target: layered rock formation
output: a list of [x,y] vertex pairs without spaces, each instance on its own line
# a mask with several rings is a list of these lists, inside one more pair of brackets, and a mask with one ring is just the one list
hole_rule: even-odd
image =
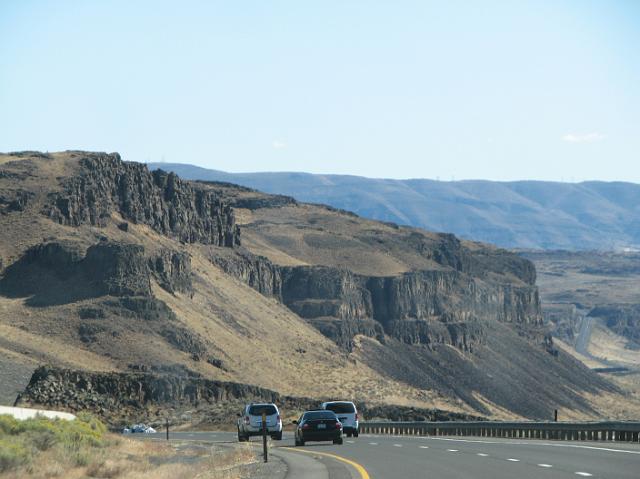
[[84,224],[103,226],[114,211],[129,221],[150,226],[156,231],[188,243],[200,243],[231,247],[240,243],[240,233],[232,209],[212,192],[181,180],[175,174],[157,170],[151,173],[144,164],[123,162],[118,154],[92,154],[80,159],[80,174],[63,181],[63,192],[50,194],[50,202],[42,213],[62,224],[76,226]]
[[52,368],[43,366],[35,371],[24,393],[20,395],[16,401],[16,406],[41,405],[52,407],[63,407],[76,411],[98,411],[104,416],[110,417],[117,416],[119,410],[128,408],[138,410],[150,405],[160,405],[176,407],[181,405],[189,407],[198,406],[202,403],[212,403],[235,400],[260,400],[272,402],[281,400],[281,396],[274,391],[239,383],[208,380],[183,370],[180,375],[174,371],[167,374],[139,372],[115,373],[95,373]]
[[640,304],[613,304],[611,305],[601,305],[597,306],[590,311],[589,316],[604,319],[606,325],[614,332],[632,341],[640,349]]
[[[133,366],[131,372],[117,373],[94,373],[42,366],[34,372],[26,389],[16,400],[15,406],[42,406],[73,411],[90,411],[96,413],[113,425],[118,425],[130,418],[139,422],[150,410],[156,413],[150,419],[161,423],[171,415],[174,422],[180,422],[179,416],[186,411],[192,413],[194,408],[206,412],[200,415],[200,420],[228,424],[245,402],[260,401],[278,403],[283,414],[289,416],[302,410],[317,408],[324,399],[284,396],[272,390],[239,383],[209,380],[188,371],[172,368],[148,370],[145,366]],[[483,418],[466,414],[453,413],[436,409],[426,409],[398,406],[371,406],[362,402],[359,406],[360,414],[370,419],[413,420],[474,420]],[[221,417],[212,418],[206,414],[207,407],[223,405],[223,413]],[[182,416],[193,420],[191,414]]]
[[191,293],[193,289],[192,284],[192,276],[191,259],[187,253],[174,251],[163,248],[153,257],[149,258],[148,264],[150,270],[160,286],[171,293],[179,292],[186,293]]
[[[488,282],[467,273],[478,269],[481,262],[459,248],[459,243],[445,235],[445,242],[437,249],[428,251],[429,257],[438,259],[454,269],[411,272],[394,276],[367,276],[353,273],[346,269],[324,266],[304,266],[286,267],[275,265],[265,258],[246,253],[228,254],[224,257],[213,254],[211,260],[229,273],[266,295],[278,298],[299,316],[308,319],[324,333],[349,349],[354,335],[359,334],[381,338],[385,333],[408,344],[450,344],[467,351],[483,339],[482,321],[496,321],[536,327],[542,323],[539,298],[535,283],[535,271],[528,262],[516,257],[507,257],[504,263],[512,263],[518,266],[522,284]],[[454,249],[446,249],[453,243]]]

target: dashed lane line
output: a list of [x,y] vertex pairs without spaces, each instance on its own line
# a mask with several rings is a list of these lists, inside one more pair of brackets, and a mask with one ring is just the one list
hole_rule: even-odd
[[640,455],[640,450],[627,450],[603,447],[572,444],[546,443],[547,442],[520,441],[489,441],[466,439],[460,439],[425,436],[420,436],[415,439],[428,440],[433,440],[457,442],[503,445],[512,445],[543,446],[558,447],[584,449],[595,450],[609,452],[633,454]]
[[373,445],[374,446],[378,445],[378,443],[374,442],[369,442],[369,445]]
[[488,457],[488,454],[484,453],[477,453],[478,456],[483,457]]
[[553,466],[549,464],[536,464],[540,467],[547,468],[552,468]]
[[585,477],[589,477],[593,475],[591,474],[586,472],[582,472],[578,471],[579,472],[575,472],[575,474],[581,476]]
[[418,446],[422,449],[427,449],[430,447],[428,446]]
[[396,444],[398,443],[392,445],[395,447],[403,447],[403,445],[401,444]]
[[507,461],[514,462],[520,462],[520,459],[510,458],[508,458]]
[[448,452],[460,452],[456,449],[447,449]]

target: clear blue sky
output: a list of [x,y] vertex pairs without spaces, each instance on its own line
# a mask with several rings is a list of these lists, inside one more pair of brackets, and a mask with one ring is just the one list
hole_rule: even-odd
[[640,181],[640,0],[443,1],[186,1],[57,1],[1,0],[0,5],[0,151],[83,149],[120,152],[127,160],[181,162],[230,171],[303,171],[387,177],[584,180],[589,179]]

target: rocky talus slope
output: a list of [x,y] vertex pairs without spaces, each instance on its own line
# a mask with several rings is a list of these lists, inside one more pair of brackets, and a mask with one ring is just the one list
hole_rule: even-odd
[[[0,351],[20,364],[52,364],[34,375],[20,402],[92,410],[111,417],[126,403],[134,413],[165,410],[177,403],[194,407],[266,397],[270,390],[280,398],[324,398],[339,395],[385,410],[383,405],[449,409],[458,413],[502,417],[550,417],[553,408],[562,408],[569,417],[596,417],[600,412],[593,396],[622,397],[619,390],[555,348],[542,323],[535,269],[528,260],[492,246],[458,240],[453,236],[362,219],[351,213],[222,183],[186,182],[171,174],[122,161],[117,154],[74,152],[47,154],[28,152],[0,156]],[[129,403],[144,390],[144,401]]]
[[[35,405],[53,408],[69,408],[76,411],[91,410],[109,419],[110,424],[116,427],[143,420],[149,423],[161,425],[169,418],[172,425],[189,424],[227,424],[248,401],[276,402],[285,410],[288,416],[297,417],[300,411],[320,407],[321,402],[329,398],[311,398],[284,396],[275,391],[250,385],[231,382],[211,380],[189,371],[174,367],[150,368],[139,366],[128,372],[100,374],[88,372],[42,367],[35,370],[27,387],[17,400],[18,405],[27,407]],[[433,408],[429,409],[387,405],[369,405],[365,402],[359,405],[360,412],[370,418],[409,418],[407,420],[475,420],[481,417],[466,414],[454,413]]]

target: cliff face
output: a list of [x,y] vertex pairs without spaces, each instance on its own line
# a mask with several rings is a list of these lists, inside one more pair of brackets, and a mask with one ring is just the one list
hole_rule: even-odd
[[[356,274],[346,269],[323,266],[306,266],[284,267],[275,265],[265,258],[246,253],[228,255],[224,258],[213,255],[212,260],[226,271],[266,295],[278,298],[298,315],[309,320],[324,333],[349,349],[354,335],[361,334],[380,338],[383,332],[408,344],[450,344],[465,350],[470,349],[484,337],[481,321],[495,321],[537,327],[542,324],[538,292],[533,283],[505,284],[485,281],[455,269],[411,272],[394,276],[368,276]],[[438,254],[446,263],[471,272],[477,262],[464,252],[456,259],[457,249],[447,251],[445,243]],[[536,277],[531,272],[528,263],[517,259],[513,262],[525,265],[523,272],[524,281],[532,281]],[[340,321],[327,321],[330,317]]]
[[44,207],[43,213],[61,224],[75,226],[86,224],[104,226],[108,217],[115,211],[126,219],[135,223],[148,225],[158,232],[188,243],[200,243],[231,247],[240,243],[240,233],[231,207],[211,192],[183,181],[174,174],[158,170],[151,173],[143,164],[123,162],[118,154],[93,154],[80,160],[80,174],[64,181],[63,192],[51,194],[50,203]]
[[[198,375],[173,368],[151,370],[136,366],[128,373],[95,373],[48,367],[40,367],[34,372],[26,389],[16,400],[15,405],[60,408],[75,412],[90,411],[97,414],[114,427],[130,421],[139,422],[143,419],[154,424],[163,425],[165,417],[172,417],[172,425],[181,422],[180,416],[191,420],[194,425],[198,420],[229,425],[240,408],[249,401],[273,402],[279,405],[284,414],[291,415],[296,411],[318,408],[323,399],[286,396],[272,390],[234,382],[208,380]],[[483,419],[469,414],[453,413],[436,409],[381,405],[370,407],[365,403],[359,403],[359,412],[370,419],[403,419],[439,421]]]
[[41,405],[52,407],[63,407],[76,411],[88,410],[97,412],[104,417],[118,417],[122,410],[139,410],[149,405],[175,407],[181,406],[192,407],[234,400],[260,400],[272,402],[281,400],[281,396],[276,392],[254,386],[230,382],[208,380],[184,371],[174,371],[169,374],[150,374],[145,372],[107,373],[102,374],[45,367],[40,367],[34,373],[25,391],[16,401],[17,406]]
[[617,334],[630,340],[634,343],[636,347],[640,348],[640,304],[610,304],[608,305],[601,305],[597,306],[590,311],[589,316],[603,319],[607,327]]
[[228,274],[238,279],[251,287],[266,296],[271,296],[281,299],[282,287],[282,280],[281,269],[272,263],[265,257],[254,255],[245,250],[240,250],[232,252],[221,249],[214,249],[209,256],[210,261],[221,268]]

